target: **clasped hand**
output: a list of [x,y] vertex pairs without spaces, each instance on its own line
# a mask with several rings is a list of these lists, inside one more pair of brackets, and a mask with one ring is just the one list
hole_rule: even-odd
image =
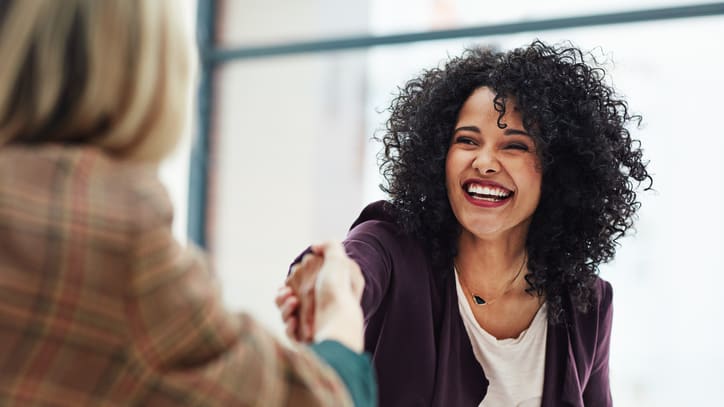
[[287,334],[290,338],[304,342],[328,340],[336,340],[355,351],[361,352],[363,348],[363,317],[360,301],[364,286],[364,279],[357,264],[347,256],[342,245],[338,243],[325,243],[311,246],[311,253],[306,254],[299,263],[294,264],[285,284],[279,291],[275,300],[277,306],[280,310],[285,324]]

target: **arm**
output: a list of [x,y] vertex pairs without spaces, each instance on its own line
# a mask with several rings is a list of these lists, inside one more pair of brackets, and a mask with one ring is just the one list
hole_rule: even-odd
[[609,378],[609,360],[611,333],[613,307],[612,306],[612,289],[611,284],[599,279],[601,286],[601,293],[599,306],[598,331],[597,342],[590,375],[583,393],[583,398],[585,405],[608,406],[612,406],[612,401]]
[[133,356],[143,368],[144,379],[152,383],[141,404],[154,405],[176,404],[294,406],[314,405],[343,406],[352,404],[344,385],[333,371],[306,349],[287,349],[249,316],[233,316],[225,311],[220,300],[220,294],[213,282],[203,257],[198,251],[181,247],[172,236],[169,215],[160,223],[154,215],[139,217],[140,232],[134,238],[135,247],[131,257],[132,276],[126,302],[127,317],[134,349]]
[[397,246],[391,229],[393,225],[387,222],[369,221],[358,225],[352,229],[343,243],[346,251],[350,258],[358,264],[364,278],[365,288],[361,300],[364,315],[366,319],[378,309],[386,294],[392,277],[392,261],[390,249]]

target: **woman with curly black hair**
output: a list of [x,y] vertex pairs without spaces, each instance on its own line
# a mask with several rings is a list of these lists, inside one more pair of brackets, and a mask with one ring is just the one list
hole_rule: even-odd
[[[393,101],[386,131],[380,138],[385,147],[380,162],[390,200],[371,204],[361,213],[344,242],[348,255],[358,263],[367,282],[362,300],[366,318],[365,348],[373,355],[379,381],[380,406],[510,406],[611,405],[608,365],[612,310],[612,286],[597,276],[599,264],[613,259],[618,239],[630,228],[639,205],[634,188],[642,182],[651,183],[638,142],[632,139],[626,126],[637,119],[604,79],[605,71],[574,46],[557,47],[538,42],[506,53],[474,48],[408,82]],[[277,301],[291,335],[305,339],[312,318],[298,310],[309,294],[290,286],[280,292]]]

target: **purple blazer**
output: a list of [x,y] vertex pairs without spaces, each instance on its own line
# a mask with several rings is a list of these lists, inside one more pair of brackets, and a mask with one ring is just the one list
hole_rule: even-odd
[[[396,224],[385,202],[379,201],[367,206],[353,225],[344,243],[347,253],[359,263],[366,282],[362,303],[366,320],[365,349],[371,353],[379,384],[380,406],[477,406],[486,394],[488,383],[483,370],[475,357],[459,311],[454,278],[439,278],[439,271],[433,270],[428,254],[418,240],[404,233]],[[542,406],[611,406],[608,365],[612,309],[612,291],[609,283],[599,278],[595,285],[596,295],[592,309],[587,314],[573,313],[567,324],[548,324]]]

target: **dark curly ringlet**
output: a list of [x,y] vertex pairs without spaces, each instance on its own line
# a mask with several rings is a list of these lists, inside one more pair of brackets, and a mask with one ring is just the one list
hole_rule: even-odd
[[573,45],[553,46],[535,40],[529,46],[504,53],[482,48],[467,49],[461,56],[450,59],[443,67],[427,70],[400,89],[389,109],[391,113],[384,134],[374,137],[385,145],[379,157],[382,174],[387,182],[380,187],[389,195],[402,228],[425,243],[432,254],[434,266],[443,273],[451,273],[460,226],[451,209],[446,191],[445,160],[459,112],[466,99],[478,88],[488,86],[497,95],[494,102],[500,120],[505,112],[505,100],[511,97],[522,114],[524,126],[535,142],[543,173],[541,198],[533,217],[526,243],[530,272],[526,277],[530,290],[545,295],[552,320],[559,322],[565,320],[567,297],[578,310],[586,312],[590,305],[592,288],[600,264],[612,260],[619,239],[632,225],[639,204],[635,190],[641,182],[648,181],[647,190],[652,184],[638,141],[632,139],[626,127],[631,122],[640,123],[640,116],[631,115],[627,105],[604,80],[605,73],[592,55],[583,53]]

